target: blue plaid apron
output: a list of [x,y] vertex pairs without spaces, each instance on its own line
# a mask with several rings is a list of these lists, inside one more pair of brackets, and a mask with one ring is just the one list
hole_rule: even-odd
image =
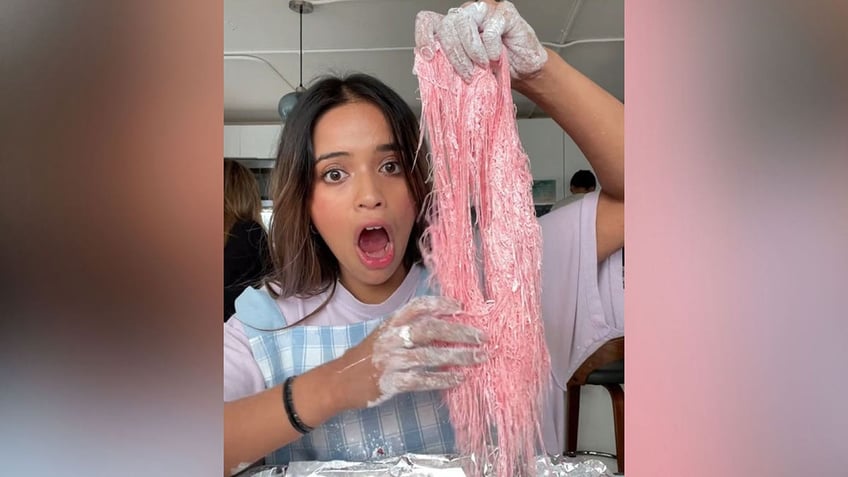
[[[364,461],[410,453],[429,454],[446,454],[454,452],[454,433],[449,421],[449,412],[438,391],[400,394],[376,407],[344,412],[332,418],[299,439],[276,451],[267,458],[268,464],[285,464],[291,461],[328,460]],[[289,376],[301,374],[328,361],[338,358],[348,349],[359,343],[383,321],[385,317],[349,325],[337,326],[296,326],[276,331],[262,331],[283,327],[286,322],[272,298],[264,291],[248,288],[236,301],[237,318],[242,322],[254,356],[264,377],[267,389],[280,384]],[[425,279],[415,295],[427,294]]]

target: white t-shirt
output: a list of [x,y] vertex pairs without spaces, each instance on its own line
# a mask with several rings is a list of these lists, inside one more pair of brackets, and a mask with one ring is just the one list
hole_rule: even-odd
[[556,210],[565,206],[571,203],[582,199],[586,194],[580,193],[578,194],[572,194],[564,198],[557,202],[551,207],[550,211]]
[[[543,242],[542,267],[542,314],[545,324],[546,339],[551,357],[553,385],[542,418],[544,442],[548,453],[561,453],[564,447],[564,404],[563,393],[568,379],[584,360],[608,340],[623,335],[623,282],[620,250],[601,263],[597,263],[596,229],[595,220],[599,190],[585,195],[584,199],[553,211],[540,218]],[[424,271],[420,266],[414,266],[392,296],[381,304],[370,305],[360,302],[339,283],[333,298],[322,311],[300,323],[312,325],[343,325],[369,320],[390,314],[414,297]],[[236,314],[224,324],[224,400],[229,401],[255,394],[265,389],[265,381],[253,355],[242,324]],[[324,302],[329,292],[307,299],[289,298],[276,300],[276,304],[289,324],[296,322]]]
[[564,394],[567,382],[577,368],[606,341],[624,335],[622,250],[617,251],[601,263],[597,263],[596,217],[599,190],[585,194],[582,199],[550,212],[539,219],[543,240],[542,267],[542,315],[545,326],[545,335],[551,359],[552,373],[552,384],[542,418],[543,436],[547,452],[553,454],[563,453],[565,429]]

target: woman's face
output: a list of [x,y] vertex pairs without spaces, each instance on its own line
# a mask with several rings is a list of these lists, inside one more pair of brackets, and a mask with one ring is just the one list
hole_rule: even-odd
[[313,141],[315,155],[313,192],[309,208],[313,224],[340,263],[340,282],[363,303],[380,303],[389,297],[405,278],[406,271],[402,264],[417,211],[405,177],[401,158],[390,127],[379,108],[364,100],[337,106],[325,113],[314,126]]

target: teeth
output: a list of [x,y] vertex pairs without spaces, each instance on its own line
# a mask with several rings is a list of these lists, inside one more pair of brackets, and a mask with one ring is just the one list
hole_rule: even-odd
[[372,227],[366,227],[366,230],[375,230],[382,229],[382,227],[380,226],[374,226]]

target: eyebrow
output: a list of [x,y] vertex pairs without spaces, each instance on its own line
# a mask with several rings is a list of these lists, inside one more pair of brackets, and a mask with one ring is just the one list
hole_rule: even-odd
[[[345,151],[335,151],[333,152],[326,153],[317,157],[315,161],[316,163],[324,160],[333,158],[338,157],[350,156],[350,153]],[[395,143],[387,144],[389,143],[377,146],[376,151],[379,152],[384,152],[399,151],[399,146]]]

